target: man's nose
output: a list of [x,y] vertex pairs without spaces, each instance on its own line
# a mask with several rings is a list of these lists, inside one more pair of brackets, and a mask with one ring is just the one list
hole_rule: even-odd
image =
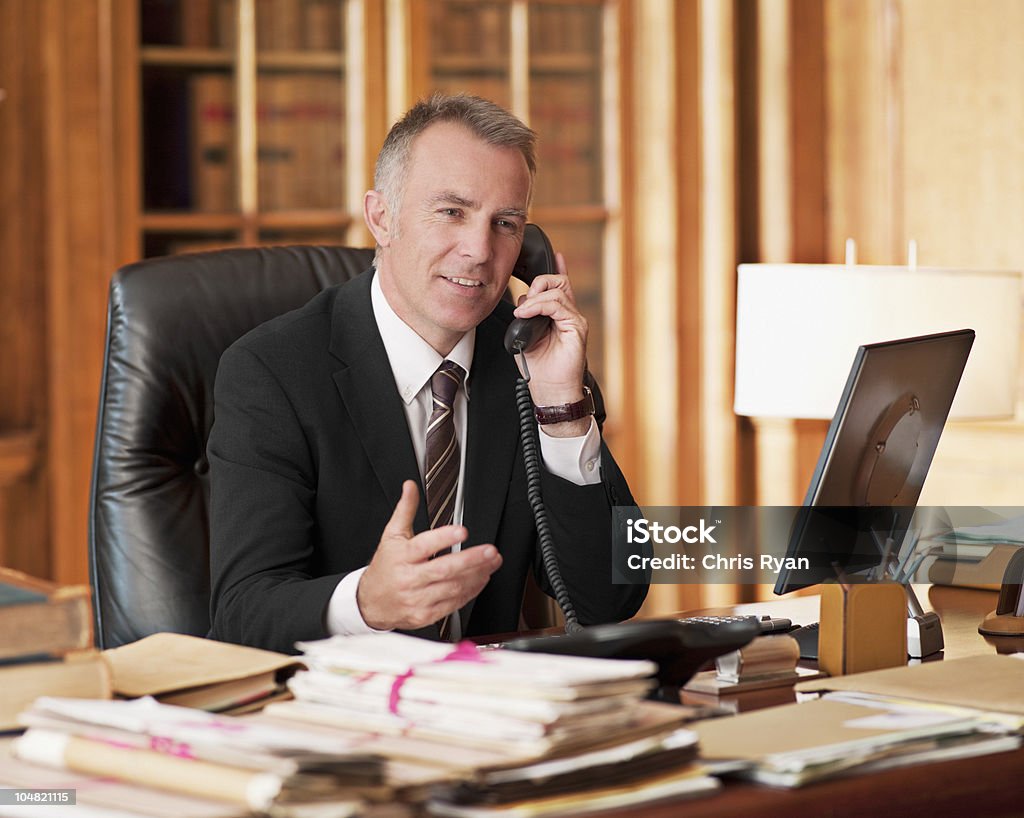
[[461,237],[460,248],[461,256],[477,264],[485,263],[491,258],[493,251],[492,243],[493,239],[490,223],[466,225]]

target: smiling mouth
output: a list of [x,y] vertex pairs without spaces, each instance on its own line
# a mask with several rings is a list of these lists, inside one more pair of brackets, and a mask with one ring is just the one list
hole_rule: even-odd
[[449,281],[464,287],[474,288],[483,286],[483,282],[478,280],[445,276],[444,278]]

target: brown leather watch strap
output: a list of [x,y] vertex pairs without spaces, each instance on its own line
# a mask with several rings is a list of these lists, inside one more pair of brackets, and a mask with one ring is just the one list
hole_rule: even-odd
[[535,418],[539,424],[544,425],[577,420],[595,414],[595,408],[594,399],[590,389],[584,385],[583,389],[584,395],[581,400],[571,403],[547,406],[536,406],[534,410]]

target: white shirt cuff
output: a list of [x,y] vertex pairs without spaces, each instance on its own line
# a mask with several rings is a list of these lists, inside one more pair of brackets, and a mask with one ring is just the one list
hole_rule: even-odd
[[538,428],[540,447],[543,462],[548,471],[553,474],[580,486],[598,484],[601,480],[601,437],[596,423],[592,416],[590,427],[586,435],[578,437],[560,438],[546,434]]
[[345,575],[336,587],[328,603],[326,618],[327,631],[332,635],[356,635],[386,632],[373,629],[365,623],[358,606],[356,594],[359,581],[366,568],[362,567]]

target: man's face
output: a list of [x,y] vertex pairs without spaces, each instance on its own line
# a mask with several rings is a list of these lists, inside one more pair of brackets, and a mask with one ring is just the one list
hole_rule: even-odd
[[378,272],[384,293],[395,312],[439,353],[445,356],[466,331],[480,323],[492,310],[504,292],[521,245],[531,181],[526,161],[516,148],[488,145],[459,124],[439,123],[426,128],[412,143],[405,182],[396,213],[386,213],[386,230],[374,229],[373,218],[367,217],[379,245]]

